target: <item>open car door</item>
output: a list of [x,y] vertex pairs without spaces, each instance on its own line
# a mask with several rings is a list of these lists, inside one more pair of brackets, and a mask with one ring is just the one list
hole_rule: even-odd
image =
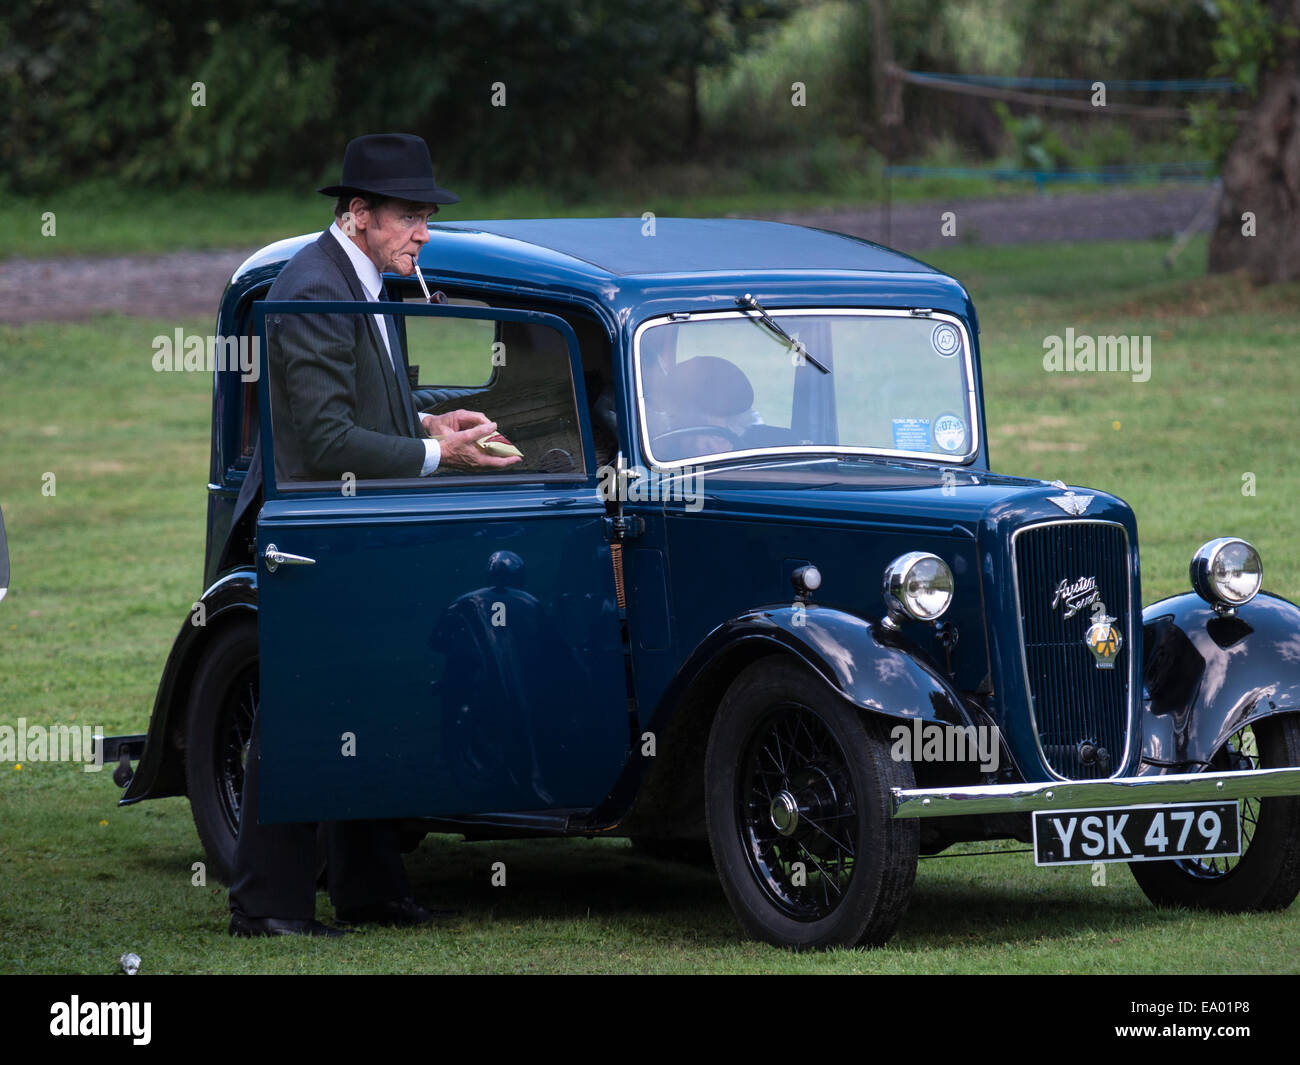
[[[261,820],[268,822],[410,817],[594,807],[611,791],[629,753],[626,679],[611,560],[576,338],[563,318],[538,312],[417,304],[294,301],[256,304],[255,323],[262,347],[261,422],[266,497],[257,528],[261,722]],[[420,372],[413,393],[435,413],[462,408],[486,413],[525,455],[520,464],[486,472],[355,478],[346,470],[287,471],[276,453],[317,454],[316,441],[286,392],[302,384],[278,362],[301,339],[359,334],[353,316],[395,315],[392,332]],[[293,359],[315,357],[300,346]]]

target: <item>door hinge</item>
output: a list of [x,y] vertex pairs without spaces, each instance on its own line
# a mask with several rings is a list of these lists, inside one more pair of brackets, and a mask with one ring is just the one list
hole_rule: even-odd
[[620,514],[607,516],[603,519],[605,524],[607,534],[611,542],[618,543],[638,538],[645,532],[645,520],[639,515]]

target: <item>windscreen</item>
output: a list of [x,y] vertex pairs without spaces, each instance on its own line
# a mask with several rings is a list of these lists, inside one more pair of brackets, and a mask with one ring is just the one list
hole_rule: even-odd
[[788,335],[783,337],[754,313],[736,312],[649,321],[637,331],[637,354],[643,430],[654,462],[673,465],[723,455],[761,451],[784,453],[842,451],[911,456],[959,462],[972,458],[977,449],[971,355],[964,325],[953,317],[880,311],[770,312],[771,320]]

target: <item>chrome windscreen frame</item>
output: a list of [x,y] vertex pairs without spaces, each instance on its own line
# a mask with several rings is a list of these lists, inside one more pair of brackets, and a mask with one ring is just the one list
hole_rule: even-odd
[[961,339],[965,390],[965,411],[970,437],[969,449],[963,454],[911,451],[826,444],[773,446],[715,453],[672,460],[661,460],[653,454],[647,416],[641,358],[641,338],[647,330],[691,321],[733,318],[759,319],[757,312],[736,310],[693,312],[686,316],[669,314],[654,317],[639,323],[633,335],[633,362],[637,410],[636,415],[643,453],[653,470],[666,471],[718,461],[761,456],[807,456],[860,455],[966,466],[975,460],[982,446],[975,385],[973,349],[969,333],[963,319],[945,312],[929,311],[920,316],[907,309],[885,308],[769,308],[767,312],[771,318],[850,316],[873,318],[922,318],[929,321],[949,323],[956,328]]
[[[1016,551],[1016,542],[1022,533],[1047,526],[1068,525],[1094,525],[1118,527],[1123,536],[1125,556],[1124,563],[1127,599],[1126,622],[1130,616],[1134,602],[1133,571],[1131,563],[1131,545],[1127,529],[1121,522],[1081,518],[1038,521],[1017,528],[1011,535],[1010,555],[1017,620],[1018,653],[1024,687],[1028,702],[1029,719],[1036,749],[1042,765],[1056,781],[1075,782],[1057,772],[1050,762],[1042,745],[1028,663],[1023,613],[1021,609],[1021,583]],[[1125,711],[1125,741],[1123,755],[1118,761],[1115,773],[1107,780],[1118,780],[1128,765],[1133,747],[1133,742],[1139,731],[1141,704],[1141,682],[1138,669],[1138,655],[1134,653],[1135,634],[1126,633],[1128,656],[1128,696]]]

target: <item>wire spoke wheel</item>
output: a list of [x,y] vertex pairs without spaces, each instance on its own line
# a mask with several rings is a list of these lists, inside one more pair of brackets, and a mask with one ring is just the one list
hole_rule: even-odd
[[720,883],[740,922],[751,937],[798,949],[885,943],[904,916],[915,875],[920,833],[914,820],[893,820],[891,788],[912,786],[911,764],[890,759],[883,727],[792,660],[774,656],[754,662],[735,678],[720,704],[710,734],[705,767],[707,828]]
[[[1248,852],[1258,826],[1260,807],[1260,798],[1243,798],[1238,801],[1240,821],[1241,855],[1180,860],[1176,864],[1190,877],[1211,880],[1226,876],[1234,870]],[[1257,740],[1252,726],[1248,725],[1230,736],[1213,761],[1211,769],[1217,771],[1255,770],[1261,768]]]
[[[1239,799],[1241,846],[1240,856],[1140,862],[1128,866],[1143,891],[1156,906],[1174,906],[1230,912],[1285,909],[1300,892],[1300,795]],[[1216,751],[1208,771],[1218,772],[1300,766],[1300,715],[1288,714],[1259,719],[1231,733]]]
[[742,842],[757,878],[777,908],[797,920],[817,920],[831,913],[844,897],[852,878],[857,841],[857,824],[855,799],[845,754],[822,720],[808,708],[790,705],[778,708],[755,734],[738,780],[736,818]]
[[259,697],[258,643],[256,626],[250,622],[230,626],[213,637],[196,672],[187,710],[186,733],[186,784],[196,828],[205,851],[209,873],[229,884],[241,816],[245,771]]
[[238,833],[245,770],[259,694],[259,683],[257,663],[253,662],[244,667],[231,683],[222,704],[217,723],[217,741],[212,749],[216,760],[215,773],[222,811],[233,835]]

